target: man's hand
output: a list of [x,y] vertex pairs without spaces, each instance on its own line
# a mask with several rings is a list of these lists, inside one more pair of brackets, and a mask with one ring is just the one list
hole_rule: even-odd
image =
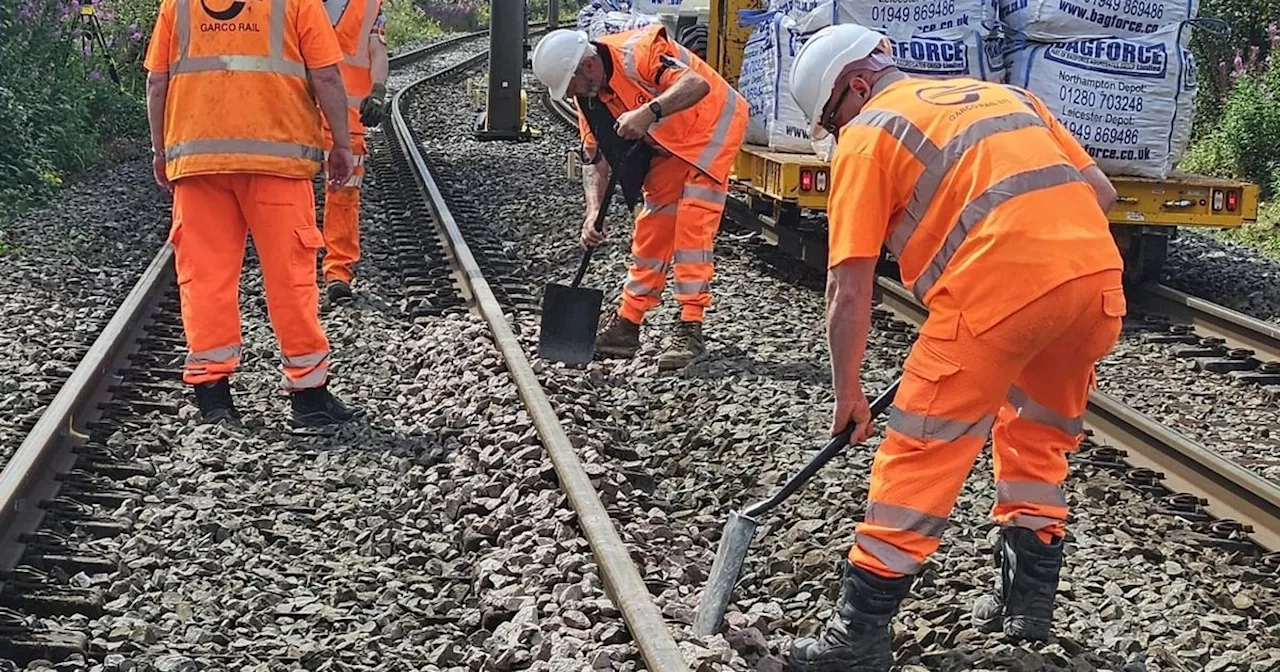
[[584,249],[596,246],[604,241],[604,235],[602,231],[596,231],[595,226],[596,212],[588,212],[583,224],[581,236],[581,244]]
[[354,158],[349,147],[339,147],[335,146],[329,154],[326,169],[326,175],[329,192],[335,192],[342,188],[351,176],[354,169]]
[[859,444],[873,434],[874,428],[871,424],[871,417],[869,405],[865,395],[860,386],[856,394],[850,398],[844,399],[837,398],[833,413],[833,419],[830,433],[833,437],[845,430],[851,423],[856,423],[850,439],[850,445]]
[[369,96],[365,98],[360,107],[360,123],[367,127],[380,126],[384,117],[386,89],[384,85],[375,83]]
[[646,135],[649,128],[655,121],[654,113],[646,107],[624,113],[617,118],[617,131],[619,136],[625,139],[634,140],[642,138]]
[[172,193],[173,186],[167,177],[165,156],[161,153],[155,153],[153,156],[153,173],[156,184],[161,188]]

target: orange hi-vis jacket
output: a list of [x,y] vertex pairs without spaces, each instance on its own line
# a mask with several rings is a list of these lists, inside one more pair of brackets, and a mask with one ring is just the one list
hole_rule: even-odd
[[842,129],[832,161],[832,188],[829,203],[829,268],[851,258],[878,257],[882,244],[897,257],[903,281],[925,305],[940,304],[951,319],[931,319],[933,329],[954,333],[960,313],[976,335],[1068,280],[1124,266],[1092,188],[1080,172],[1095,162],[1041,101],[1025,90],[966,78],[931,80],[911,78],[891,83],[873,95],[860,114]]
[[369,46],[370,36],[376,29],[380,31],[379,18],[382,13],[382,0],[329,0],[330,5],[342,12],[333,25],[344,55],[340,68],[347,96],[349,130],[353,134],[362,133],[364,129],[360,121],[360,105],[372,90],[371,60]]
[[[657,25],[606,36],[594,41],[598,49],[607,49],[612,63],[612,74],[598,96],[615,118],[626,112],[642,108],[667,89],[687,71],[696,72],[710,84],[710,92],[694,106],[661,118],[649,128],[649,139],[662,149],[692,165],[718,182],[726,182],[731,171],[746,128],[748,109],[745,99],[704,61],[667,37],[665,27]],[[594,154],[596,144],[581,111],[579,117],[580,134],[588,154]]]
[[318,171],[323,154],[320,113],[308,79],[308,70],[339,63],[332,31],[317,0],[202,0],[163,0],[152,43],[147,64],[150,70],[170,73],[164,129],[168,178],[221,173],[251,173],[308,179]]

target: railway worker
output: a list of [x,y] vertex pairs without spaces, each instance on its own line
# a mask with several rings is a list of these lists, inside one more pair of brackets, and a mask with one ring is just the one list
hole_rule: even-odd
[[680,323],[658,362],[659,369],[679,369],[705,353],[702,325],[704,312],[711,302],[710,285],[714,269],[713,246],[725,205],[729,174],[745,134],[748,114],[745,99],[709,65],[669,38],[664,27],[658,25],[590,40],[585,32],[564,29],[552,31],[537,44],[532,55],[532,69],[554,97],[575,96],[578,102],[580,134],[590,163],[584,167],[584,188],[587,207],[581,237],[583,246],[598,245],[604,238],[592,227],[612,170],[627,168],[615,165],[621,158],[609,158],[610,147],[643,138],[653,157],[639,169],[643,180],[643,206],[636,219],[632,243],[632,257],[619,309],[605,320],[597,337],[597,352],[604,356],[633,357],[639,347],[639,327],[646,313],[659,304],[668,271],[674,270],[674,294],[681,307]]
[[269,313],[282,355],[284,389],[291,393],[293,427],[308,427],[347,421],[357,414],[328,392],[329,344],[319,321],[319,294],[314,263],[324,240],[316,225],[312,182],[323,158],[320,106],[332,122],[336,141],[327,166],[330,190],[346,182],[353,164],[345,113],[346,98],[339,69],[342,53],[320,0],[162,0],[146,58],[149,117],[156,183],[173,192],[172,242],[188,349],[182,378],[193,386],[204,423],[239,419],[227,382],[241,356],[238,292],[247,231],[252,233],[261,263]]
[[1041,101],[1021,89],[969,79],[932,80],[908,77],[896,69],[885,37],[861,26],[845,24],[820,30],[802,47],[791,70],[792,94],[820,139],[836,133],[829,207],[828,331],[836,399],[832,435],[853,422],[855,443],[871,435],[868,404],[859,379],[869,329],[876,261],[883,245],[897,257],[903,280],[930,311],[904,364],[904,377],[872,467],[868,502],[845,567],[837,609],[819,638],[798,639],[788,661],[792,670],[888,670],[893,657],[888,626],[923,562],[936,550],[955,499],[990,431],[994,439],[995,503],[991,516],[1001,526],[994,560],[1001,571],[998,588],[974,605],[974,621],[981,629],[1037,640],[1049,637],[1068,506],[1061,485],[1067,473],[1066,453],[1077,447],[1095,363],[1115,344],[1126,309],[1120,259],[1105,214],[1117,194],[1086,152]]
[[[325,8],[337,34],[344,58],[340,66],[347,102],[347,123],[355,165],[353,174],[341,188],[325,195],[323,226],[325,249],[322,270],[329,300],[334,303],[352,299],[351,285],[355,263],[359,260],[359,203],[367,153],[364,133],[366,125],[379,126],[384,114],[388,60],[384,31],[385,21],[381,0],[325,0]],[[326,118],[324,126],[326,152],[333,148],[333,135]]]

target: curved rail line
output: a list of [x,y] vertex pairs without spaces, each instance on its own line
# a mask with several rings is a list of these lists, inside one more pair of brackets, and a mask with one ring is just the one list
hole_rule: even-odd
[[408,107],[407,94],[437,78],[468,70],[487,58],[487,52],[409,84],[394,95],[392,102],[392,119],[396,137],[408,157],[435,218],[439,234],[451,252],[459,271],[457,275],[474,301],[474,307],[490,327],[495,342],[556,471],[560,486],[568,498],[599,567],[603,583],[622,616],[650,671],[683,671],[689,669],[675,641],[567,435],[516,336],[434,179],[404,114]]
[[[1203,509],[1220,520],[1239,522],[1252,541],[1273,554],[1280,551],[1280,487],[1227,459],[1216,452],[1155,421],[1112,396],[1098,391],[1092,392],[1085,421],[1095,441],[1102,439],[1124,452],[1120,455],[1136,469],[1148,469],[1173,492],[1189,492],[1204,497]],[[1142,288],[1138,300],[1151,309],[1189,322],[1196,330],[1213,339],[1220,339],[1236,352],[1224,352],[1238,361],[1256,353],[1280,362],[1280,327],[1160,285]],[[878,280],[882,304],[918,326],[927,318],[927,311],[904,286],[889,277],[879,276]],[[570,106],[543,93],[543,104],[569,125],[576,127],[576,114]],[[761,228],[758,215],[731,198],[731,206],[726,215],[753,228]],[[1266,559],[1280,572],[1280,556],[1271,555]],[[1203,340],[1191,334],[1189,343]]]
[[[116,402],[114,392],[136,363],[129,360],[140,352],[140,346],[175,289],[172,245],[164,243],[100,333],[0,471],[0,593],[27,591],[33,571],[25,558],[32,548],[43,549],[49,535],[39,531],[46,517],[55,512],[64,515],[77,504],[62,501],[64,489],[78,478],[76,474],[86,462],[124,477],[146,470],[137,465],[100,463],[89,436],[94,426]],[[7,651],[40,651],[46,654],[84,652],[88,642],[76,633],[26,631],[24,626],[0,627],[0,649]],[[390,58],[394,69],[489,34],[487,29],[438,41]],[[34,599],[62,603],[60,609],[95,608],[94,601],[42,593]],[[128,525],[120,521],[85,519],[78,523],[106,534],[122,532]],[[95,571],[111,571],[115,565],[103,558],[61,558],[78,567],[94,566]],[[483,63],[488,51],[445,69],[449,73],[464,72]],[[0,606],[0,619],[15,623],[24,622],[22,612]],[[73,594],[77,590],[67,585],[62,592]],[[109,500],[114,493],[104,493],[98,498]],[[155,225],[165,225],[163,217]]]

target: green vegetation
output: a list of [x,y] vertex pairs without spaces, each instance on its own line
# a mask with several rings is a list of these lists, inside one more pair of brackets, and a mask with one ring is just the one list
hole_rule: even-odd
[[440,24],[431,18],[411,0],[384,0],[384,12],[386,16],[386,35],[388,48],[393,54],[404,46],[422,42],[441,33]]

